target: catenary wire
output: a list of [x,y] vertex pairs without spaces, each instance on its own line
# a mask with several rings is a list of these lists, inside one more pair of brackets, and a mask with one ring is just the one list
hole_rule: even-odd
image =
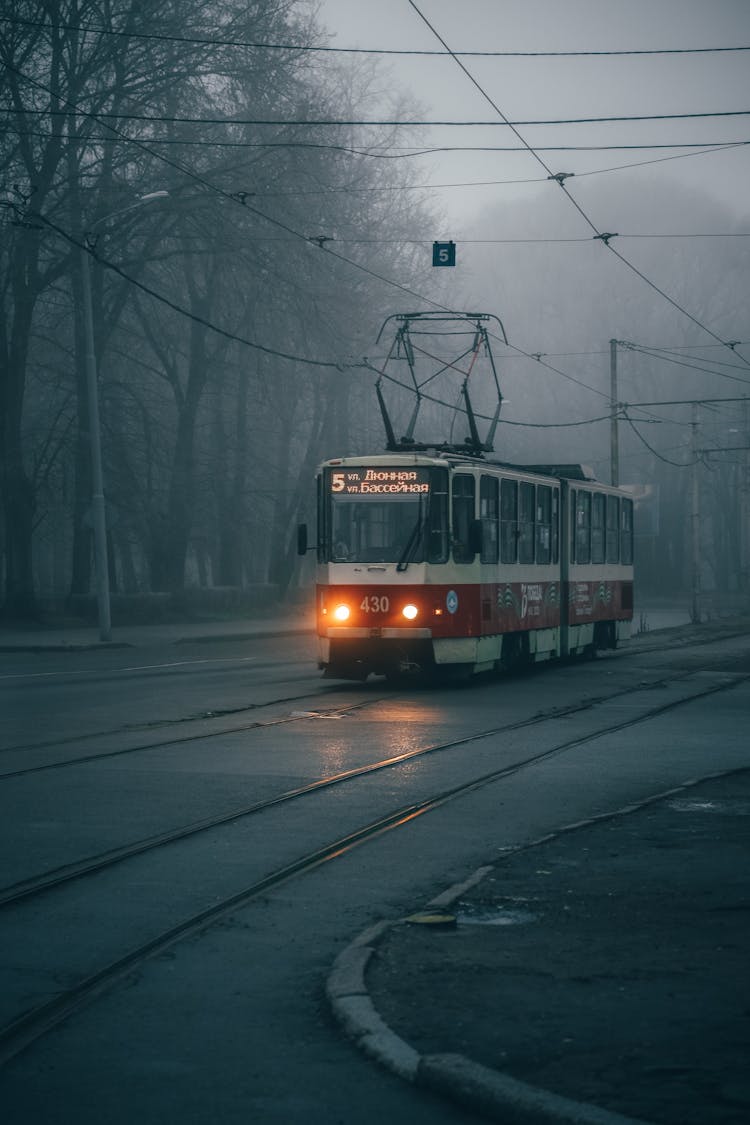
[[[343,193],[350,194],[401,191],[415,191],[458,188],[509,186],[546,183],[547,177],[526,177],[506,180],[476,181],[357,187],[353,186],[334,186],[318,189],[306,189],[287,191],[264,191],[253,193],[255,198],[274,198]],[[731,150],[748,146],[750,141],[734,141],[692,151],[642,161],[638,161],[575,173],[577,179],[637,168]],[[149,143],[156,145],[215,148],[228,147],[234,148],[263,147],[240,141],[213,141],[166,138],[152,138]],[[326,148],[333,147],[337,150],[370,157],[388,157],[388,155],[365,150],[356,150],[341,146],[321,146]],[[26,130],[15,130],[16,136],[48,139],[52,133]],[[137,140],[123,134],[121,138],[127,142]]]
[[[210,322],[204,321],[207,327],[228,338],[236,340],[256,349],[299,362],[308,362],[314,365],[319,366],[340,369],[344,367],[360,367],[362,364],[344,364],[333,362],[309,360],[305,357],[296,356],[263,346],[231,333],[214,325]],[[155,152],[147,145],[139,141],[135,141],[138,147],[149,154],[175,168],[182,173],[189,176],[209,189],[237,203],[237,198],[233,195],[214,185],[180,163],[169,159]],[[444,308],[439,303],[426,298],[410,289],[365,267],[358,263],[338,254],[327,246],[320,246],[323,251],[385,283],[396,287],[412,296],[425,301],[437,308]],[[110,268],[158,300],[186,316],[193,318],[193,314],[172,302],[167,298],[134,279],[112,263],[104,263]],[[510,345],[515,351],[530,358],[534,358],[544,366],[565,378],[597,394],[601,393],[569,375],[544,362],[539,355],[533,355],[514,345]],[[242,205],[253,213],[279,227],[298,238],[309,241],[308,237],[281,222],[267,215],[243,201]],[[98,116],[82,109],[73,103],[66,101],[67,106],[94,121],[98,121]],[[16,73],[23,79],[40,89],[52,93],[40,83],[16,69]],[[117,135],[122,136],[118,129],[106,122],[101,122],[103,126]],[[56,228],[62,235],[70,240],[74,241],[71,236],[60,228]],[[527,150],[532,151],[524,139],[520,138]],[[537,160],[545,167],[544,162],[534,153]],[[588,224],[593,227],[591,221],[587,219]],[[90,251],[89,246],[84,248]]]
[[[649,114],[551,119],[455,120],[381,119],[287,118],[199,117],[183,115],[144,114],[97,111],[96,118],[103,121],[131,121],[145,123],[257,127],[389,127],[402,128],[425,127],[485,127],[494,128],[594,124],[715,118],[745,117],[750,115],[750,110],[741,110],[662,114]],[[67,111],[47,108],[6,107],[4,112],[14,116],[67,117]]]
[[636,436],[652,455],[662,462],[678,468],[687,468],[697,463],[700,459],[699,457],[693,458],[687,461],[679,462],[671,459],[658,452],[646,439],[640,432],[634,422],[625,412],[622,416]]
[[[481,95],[492,107],[526,148],[529,153],[548,173],[550,180],[557,181],[560,188],[594,234],[594,238],[602,241],[607,249],[611,251],[626,267],[676,309],[709,335],[725,346],[726,342],[681,305],[618,251],[609,241],[617,235],[600,231],[586,212],[570,192],[565,183],[566,175],[552,173],[551,169],[533,147],[526,140],[467,68],[455,54],[433,25],[424,15],[414,0],[406,0],[410,6],[454,59],[456,63]],[[740,355],[739,358],[750,368],[750,362]]]
[[[320,250],[386,284],[396,288],[442,311],[449,311],[441,304],[416,292],[408,287],[402,285],[336,252],[326,245],[320,244]],[[180,163],[153,152],[149,146],[141,142],[135,143],[144,151],[200,183],[204,186],[236,204],[240,202],[236,196],[217,187]],[[512,349],[518,353],[537,360],[542,366],[598,395],[607,396],[572,376],[548,364],[538,355],[534,355],[515,345],[509,344]],[[309,238],[280,221],[272,218],[263,212],[244,201],[241,205],[251,212],[303,240],[309,243]],[[183,310],[152,289],[152,295],[163,303],[170,304],[178,311],[189,317],[194,316],[187,310]],[[69,108],[93,120],[97,120],[96,115],[82,111],[73,103],[64,99]],[[50,93],[48,89],[36,80],[28,77],[20,71],[16,70],[20,77],[28,81],[33,85]],[[206,321],[207,326],[214,329],[227,338],[241,339]],[[121,132],[113,125],[103,122],[105,128],[119,136]],[[129,278],[122,270],[110,263],[105,263],[125,278]],[[62,236],[72,242],[72,236],[58,228]],[[133,282],[146,292],[146,287],[133,279]],[[324,366],[337,367],[341,365],[332,362]],[[253,347],[257,346],[254,342],[243,341]],[[304,362],[304,357],[295,357]]]
[[[352,155],[385,160],[402,160],[440,154],[463,153],[509,153],[530,151],[526,145],[439,145],[417,148],[392,144],[374,144],[368,148],[359,148],[343,144],[319,141],[292,140],[254,141],[232,140],[212,140],[153,136],[148,138],[149,145],[194,148],[224,148],[244,150],[292,149],[308,149],[347,153]],[[750,140],[706,141],[615,144],[534,145],[534,152],[558,152],[575,153],[657,151],[680,149],[694,150],[646,161],[639,161],[586,172],[567,174],[578,178],[731,149],[750,146]],[[491,186],[506,184],[544,183],[550,176],[452,185],[420,185],[425,187],[440,186]],[[54,134],[15,128],[12,122],[6,122],[6,127],[19,137],[49,138]],[[120,130],[114,130],[120,141],[142,146],[145,141]],[[95,122],[99,122],[99,115],[79,108],[77,112]],[[101,121],[102,128],[114,129],[105,121]],[[44,111],[33,111],[41,115],[49,115]],[[235,124],[224,120],[221,124]]]
[[746,385],[750,385],[750,379],[734,376],[726,372],[713,370],[705,367],[689,363],[683,358],[673,358],[650,349],[646,346],[623,341],[617,341],[621,346],[627,349],[653,359],[683,367],[700,372],[713,375]]
[[[327,45],[304,45],[292,43],[274,43],[225,38],[195,37],[149,33],[139,33],[123,30],[62,22],[48,23],[16,16],[2,15],[0,20],[41,30],[54,28],[90,35],[121,37],[136,40],[183,43],[187,45],[228,47],[313,53],[446,57],[446,51],[408,48],[376,48],[342,47]],[[592,57],[711,54],[750,51],[750,46],[735,45],[711,47],[628,49],[549,51],[455,51],[458,57],[514,57],[524,58],[569,57]]]

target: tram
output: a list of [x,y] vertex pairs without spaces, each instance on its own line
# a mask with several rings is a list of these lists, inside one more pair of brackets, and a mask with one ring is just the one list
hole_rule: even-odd
[[[501,320],[487,313],[417,312],[392,315],[383,326],[396,325],[394,340],[375,386],[386,437],[386,453],[327,460],[317,474],[316,596],[320,667],[326,676],[362,680],[372,673],[397,679],[410,673],[467,675],[614,648],[629,637],[633,614],[633,501],[626,491],[600,483],[581,465],[517,465],[489,459],[503,400],[489,337],[507,339]],[[415,431],[423,401],[441,405],[439,380],[457,377],[469,436],[460,444],[419,440]],[[411,394],[413,406],[404,437],[399,438],[382,389],[385,379]],[[481,437],[469,387],[474,387],[483,361],[495,405],[485,437]],[[299,525],[298,550],[303,555],[308,549],[307,526]],[[389,363],[407,371],[405,378],[389,376]]]
[[[331,459],[320,467],[317,478],[318,494],[316,595],[320,669],[329,677],[363,680],[372,673],[396,679],[417,671],[429,676],[479,673],[618,647],[630,634],[633,612],[633,501],[626,491],[597,482],[585,467],[574,465],[510,465],[447,450],[436,449]],[[307,527],[299,526],[299,553],[307,550]]]

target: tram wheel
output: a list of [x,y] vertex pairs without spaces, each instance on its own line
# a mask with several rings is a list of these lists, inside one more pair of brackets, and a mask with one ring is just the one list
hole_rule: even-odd
[[515,633],[504,636],[500,664],[500,669],[505,672],[513,674],[522,672],[532,665],[528,633]]

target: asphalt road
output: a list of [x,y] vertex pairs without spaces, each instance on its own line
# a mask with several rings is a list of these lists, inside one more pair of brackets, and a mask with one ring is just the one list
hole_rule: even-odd
[[324,996],[325,983],[335,957],[367,924],[409,912],[480,865],[547,832],[651,796],[696,776],[747,765],[750,635],[696,645],[654,635],[640,650],[458,690],[389,690],[376,681],[361,685],[322,684],[313,668],[309,637],[84,652],[11,654],[0,656],[0,788],[1,888],[7,888],[127,845],[402,755],[402,761],[259,811],[1,907],[3,1024],[24,1017],[168,927],[367,826],[382,822],[382,831],[270,887],[184,937],[162,946],[48,1028],[35,1028],[23,1050],[18,1036],[6,1035],[0,1090],[6,1122],[233,1123],[467,1122],[469,1112],[401,1081],[363,1056],[334,1022]]

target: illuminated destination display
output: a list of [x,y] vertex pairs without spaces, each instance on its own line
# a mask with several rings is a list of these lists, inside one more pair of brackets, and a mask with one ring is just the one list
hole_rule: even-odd
[[417,495],[427,495],[430,490],[430,475],[428,469],[380,468],[359,467],[330,472],[330,493],[356,496]]

